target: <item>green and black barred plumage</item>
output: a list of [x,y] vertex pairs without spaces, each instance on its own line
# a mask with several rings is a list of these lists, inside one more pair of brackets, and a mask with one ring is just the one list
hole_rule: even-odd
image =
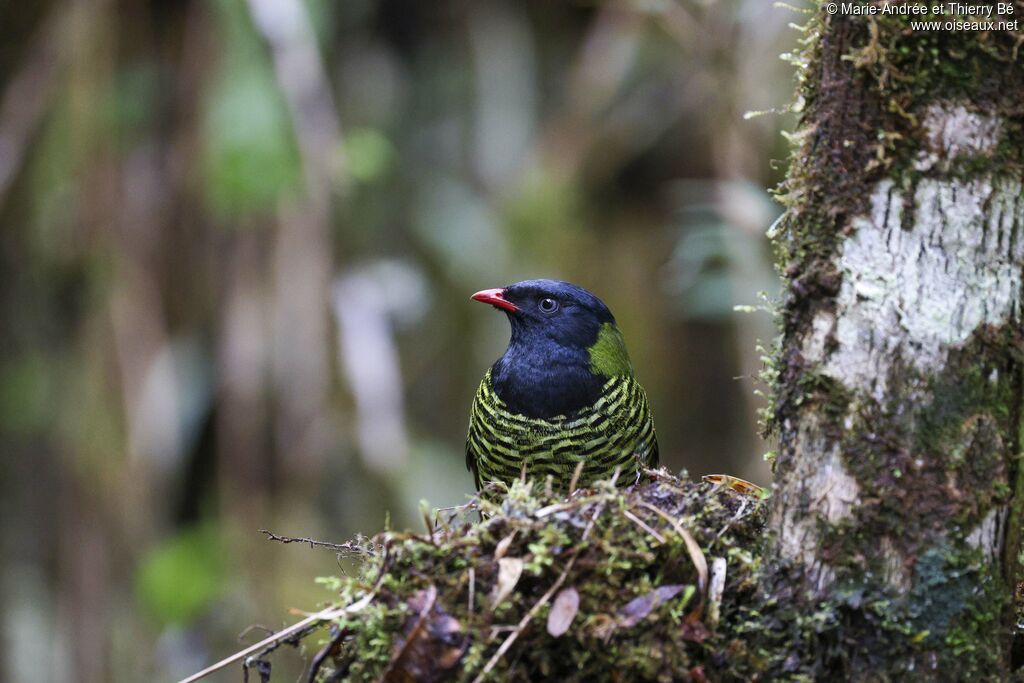
[[503,356],[486,372],[473,402],[467,445],[467,465],[473,473],[478,489],[487,481],[509,482],[520,476],[525,466],[528,477],[543,478],[550,475],[557,486],[566,489],[580,462],[584,463],[579,481],[581,486],[620,471],[619,482],[626,485],[637,480],[638,465],[657,466],[658,447],[651,413],[645,393],[634,376],[621,334],[609,310],[596,296],[572,284],[549,280],[533,280],[475,294],[473,298],[506,311],[512,327],[511,343]]

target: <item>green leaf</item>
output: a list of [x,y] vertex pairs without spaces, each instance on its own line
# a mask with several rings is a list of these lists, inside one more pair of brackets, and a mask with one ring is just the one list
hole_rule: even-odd
[[225,46],[224,58],[206,94],[203,116],[203,149],[204,189],[213,211],[231,216],[243,216],[273,211],[282,194],[297,191],[301,179],[300,162],[291,122],[267,54],[246,13],[236,0],[223,0],[218,3],[221,33]]
[[166,624],[185,624],[193,620],[219,596],[224,586],[225,573],[222,544],[212,526],[203,526],[186,530],[156,546],[145,555],[136,574],[135,586],[137,599],[153,617]]
[[366,128],[358,128],[348,132],[344,145],[344,150],[349,172],[355,179],[365,182],[373,181],[386,173],[392,166],[395,155],[395,150],[388,138],[376,129]]

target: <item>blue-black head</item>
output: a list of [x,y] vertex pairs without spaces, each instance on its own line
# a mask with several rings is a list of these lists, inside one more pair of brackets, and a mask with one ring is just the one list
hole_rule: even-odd
[[570,414],[596,401],[605,382],[614,374],[632,374],[628,358],[612,313],[600,299],[585,289],[564,281],[541,279],[519,282],[502,288],[484,290],[473,295],[474,300],[493,305],[506,313],[511,325],[511,339],[507,350],[492,368],[492,383],[498,396],[515,412],[529,416],[545,418]]

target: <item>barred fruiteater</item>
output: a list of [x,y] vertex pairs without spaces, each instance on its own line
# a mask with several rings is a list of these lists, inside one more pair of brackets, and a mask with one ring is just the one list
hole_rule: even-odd
[[566,282],[551,280],[528,280],[501,288],[478,291],[471,299],[489,304],[505,312],[511,324],[511,340],[503,356],[486,372],[473,402],[466,450],[468,468],[472,471],[478,490],[488,481],[512,482],[525,469],[528,477],[542,479],[551,474],[556,486],[567,490],[579,463],[583,462],[579,485],[610,477],[620,468],[619,484],[632,484],[638,479],[638,463],[651,468],[658,464],[659,456],[653,421],[644,390],[636,380],[622,336],[608,307],[589,291]]

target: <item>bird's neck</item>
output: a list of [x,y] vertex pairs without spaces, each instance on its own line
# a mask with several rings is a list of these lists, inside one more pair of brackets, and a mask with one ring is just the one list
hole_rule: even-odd
[[530,417],[546,419],[561,415],[570,415],[596,402],[610,377],[634,374],[620,331],[613,322],[606,322],[581,332],[583,337],[570,345],[560,344],[542,330],[521,325],[510,315],[512,326],[510,344],[505,353],[492,367],[491,382],[496,394],[512,412]]
[[551,352],[543,354],[532,353],[512,345],[492,367],[491,380],[495,392],[511,412],[535,418],[549,419],[561,415],[570,415],[596,402],[608,378],[591,372],[588,357],[570,352]]

